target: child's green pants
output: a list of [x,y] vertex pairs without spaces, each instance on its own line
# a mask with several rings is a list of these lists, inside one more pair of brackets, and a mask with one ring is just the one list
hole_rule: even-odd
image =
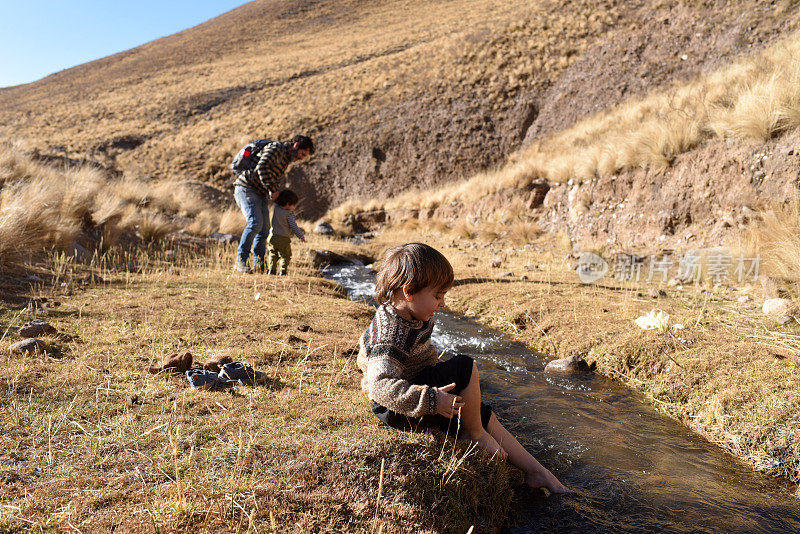
[[281,273],[285,274],[288,268],[292,253],[290,242],[290,237],[286,236],[276,235],[270,232],[268,239],[268,267],[269,271],[275,274]]

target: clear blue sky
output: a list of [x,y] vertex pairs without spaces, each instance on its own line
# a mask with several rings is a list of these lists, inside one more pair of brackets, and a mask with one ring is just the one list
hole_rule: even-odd
[[0,87],[32,82],[52,73],[80,64],[126,50],[199,24],[248,2],[248,0],[85,0],[0,0]]

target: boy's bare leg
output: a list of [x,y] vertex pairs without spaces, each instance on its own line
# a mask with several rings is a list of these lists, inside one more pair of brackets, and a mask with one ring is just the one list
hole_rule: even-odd
[[570,492],[552,473],[541,465],[513,436],[497,419],[492,413],[488,427],[488,432],[507,453],[509,461],[525,473],[525,480],[527,485],[534,488],[545,487],[553,493],[566,493]]
[[506,454],[493,437],[483,427],[481,417],[481,396],[477,366],[473,361],[472,374],[468,386],[459,394],[465,404],[461,409],[461,424],[464,428],[467,438],[478,443],[478,445],[491,454],[496,454],[501,458],[505,458]]

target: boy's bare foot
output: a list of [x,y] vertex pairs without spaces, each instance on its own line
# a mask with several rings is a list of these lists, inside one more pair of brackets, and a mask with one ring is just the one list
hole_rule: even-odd
[[547,469],[543,468],[543,471],[539,471],[526,474],[525,481],[528,486],[534,488],[547,488],[552,493],[560,494],[571,493],[573,492],[566,487]]
[[484,431],[482,435],[473,441],[477,442],[477,444],[491,455],[497,458],[505,460],[507,458],[507,454],[500,446],[497,442],[488,432]]

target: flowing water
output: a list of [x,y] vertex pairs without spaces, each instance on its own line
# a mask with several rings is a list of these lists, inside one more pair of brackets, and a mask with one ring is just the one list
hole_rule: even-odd
[[[521,492],[520,513],[514,532],[683,532],[770,533],[800,532],[800,501],[790,496],[786,484],[753,471],[681,425],[655,411],[639,394],[597,374],[569,377],[543,373],[546,361],[527,347],[468,318],[446,312],[436,312],[432,343],[441,351],[463,352],[478,360],[484,400],[490,403],[506,426],[547,467],[575,492],[571,495],[543,497],[539,491]],[[324,268],[324,275],[342,284],[354,300],[370,300],[374,287],[373,272],[359,264],[341,264]]]

